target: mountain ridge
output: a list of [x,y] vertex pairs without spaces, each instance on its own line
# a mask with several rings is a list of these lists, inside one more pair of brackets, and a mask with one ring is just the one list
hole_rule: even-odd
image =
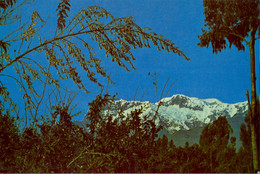
[[235,117],[239,115],[245,116],[248,108],[247,102],[241,102],[233,104],[224,103],[216,99],[201,99],[193,97],[186,97],[188,96],[178,94],[171,97],[161,99],[158,103],[153,103],[146,101],[143,102],[139,101],[134,101],[118,100],[108,107],[104,107],[104,114],[111,114],[115,116],[117,115],[119,110],[123,110],[123,114],[129,115],[134,109],[138,109],[143,108],[143,112],[141,115],[141,117],[145,115],[151,118],[154,116],[160,103],[160,106],[158,110],[158,115],[155,121],[156,125],[162,124],[167,125],[168,132],[169,131],[190,130],[188,129],[211,123],[215,120],[220,116],[225,116],[229,118]]
[[[142,108],[143,113],[139,116],[142,118],[146,115],[150,119],[155,119],[155,124],[158,126],[160,125],[164,128],[159,135],[166,134],[169,139],[173,139],[176,145],[185,145],[186,140],[191,144],[198,143],[200,134],[203,129],[207,124],[211,123],[215,120],[220,116],[226,116],[228,120],[232,127],[235,127],[234,134],[237,139],[238,144],[239,136],[240,126],[244,121],[248,108],[247,102],[239,102],[234,104],[224,103],[217,99],[213,98],[205,99],[201,99],[194,97],[189,97],[182,94],[176,94],[171,97],[163,98],[159,102],[153,103],[146,101],[129,101],[121,99],[115,101],[110,105],[104,106],[102,114],[104,115],[111,114],[114,118],[118,117],[120,109],[124,115],[131,116],[131,111]],[[87,122],[86,118],[84,118],[83,122]],[[182,141],[177,140],[182,138]],[[156,118],[153,117],[158,113],[157,114]]]

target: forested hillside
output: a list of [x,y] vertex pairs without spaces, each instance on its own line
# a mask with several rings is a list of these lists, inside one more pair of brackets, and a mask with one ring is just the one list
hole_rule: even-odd
[[[225,0],[182,1],[174,0],[157,1],[143,0],[110,0],[102,1],[76,0],[47,0],[43,1],[27,0],[0,0],[0,172],[5,173],[53,173],[127,173],[131,172],[142,173],[151,172],[178,173],[232,173],[257,172],[260,168],[259,158],[260,108],[257,92],[259,85],[259,62],[256,58],[259,54],[259,14],[260,7],[259,0]],[[168,98],[174,93],[184,94]],[[191,134],[181,133],[195,129]],[[211,99],[199,100],[200,96]],[[129,107],[138,103],[138,108]],[[179,131],[178,136],[169,136]],[[183,95],[196,96],[189,98]],[[233,47],[228,51],[223,50]]]
[[1,163],[1,172],[76,172],[82,172],[86,173],[95,172],[117,172],[121,173],[134,172],[163,172],[178,173],[183,172],[187,173],[218,172],[237,173],[252,172],[252,161],[250,143],[250,132],[245,124],[241,125],[240,139],[244,143],[238,151],[235,147],[236,143],[236,138],[231,136],[233,129],[227,121],[226,117],[222,116],[204,128],[200,137],[199,144],[190,145],[188,143],[183,147],[175,145],[173,140],[169,141],[167,137],[157,138],[161,127],[156,127],[155,122],[147,119],[141,120],[140,116],[144,110],[140,109],[131,112],[131,117],[125,115],[121,113],[119,118],[113,119],[113,115],[101,116],[103,106],[114,100],[108,95],[98,96],[94,101],[89,104],[90,108],[87,116],[90,122],[85,125],[86,129],[81,128],[72,122],[67,107],[56,108],[61,119],[57,122],[50,121],[46,121],[36,127],[28,127],[21,133],[14,120],[9,113],[5,114],[1,113],[1,135],[0,139],[2,152],[0,157]]

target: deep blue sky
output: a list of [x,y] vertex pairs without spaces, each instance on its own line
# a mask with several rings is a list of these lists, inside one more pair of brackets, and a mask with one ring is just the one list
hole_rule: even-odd
[[[118,98],[129,100],[133,100],[137,87],[139,89],[135,100],[140,100],[146,89],[148,89],[144,98],[145,101],[156,102],[156,95],[155,88],[152,84],[153,80],[147,73],[157,73],[159,91],[159,95],[168,77],[171,76],[171,83],[178,80],[173,87],[168,96],[169,97],[175,94],[183,94],[191,97],[206,98],[216,98],[223,102],[230,103],[242,102],[246,100],[245,91],[250,88],[250,72],[249,51],[247,47],[245,52],[238,52],[236,48],[228,49],[224,50],[216,55],[212,53],[212,48],[201,48],[197,46],[198,38],[204,25],[203,2],[198,0],[101,0],[97,1],[83,0],[75,0],[71,2],[71,18],[81,8],[86,8],[91,5],[97,5],[103,7],[115,17],[122,17],[133,16],[136,23],[142,27],[147,27],[152,28],[154,32],[164,35],[168,39],[172,40],[191,60],[187,61],[174,53],[160,52],[155,49],[138,49],[133,51],[136,58],[134,64],[137,70],[128,72],[107,60],[103,64],[108,72],[111,73],[112,80],[117,83],[108,87],[111,95],[118,93]],[[23,20],[29,20],[33,10],[37,10],[44,20],[49,17],[49,23],[44,30],[47,33],[46,38],[54,35],[53,30],[56,26],[57,5],[59,1],[53,0],[38,1],[22,9]],[[79,108],[87,112],[87,103],[93,100],[96,95],[100,92],[99,88],[89,82],[89,90],[93,93],[87,94],[78,90],[76,85],[71,85],[72,81],[63,82],[63,86],[79,94],[75,101],[81,101]],[[257,79],[259,79],[259,40],[256,43],[256,51]],[[13,96],[18,103],[24,101],[15,98],[13,82],[8,81],[9,87],[13,89]],[[82,115],[76,119],[83,119]]]

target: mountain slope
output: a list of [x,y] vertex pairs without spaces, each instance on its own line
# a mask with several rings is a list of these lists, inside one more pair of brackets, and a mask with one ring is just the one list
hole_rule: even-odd
[[[117,117],[120,110],[126,115],[131,116],[131,111],[138,109],[143,108],[143,112],[141,116],[142,118],[145,114],[150,119],[154,119],[157,126],[162,125],[163,129],[160,133],[160,135],[166,134],[169,139],[173,139],[175,145],[184,145],[186,141],[191,144],[198,143],[200,134],[204,127],[206,125],[213,122],[215,120],[220,116],[226,116],[229,122],[234,130],[234,135],[239,141],[239,129],[242,122],[244,122],[244,118],[247,112],[248,108],[247,102],[244,102],[233,104],[222,103],[222,102],[216,99],[201,99],[189,97],[182,95],[175,95],[169,98],[165,98],[160,101],[156,103],[133,101],[120,100],[116,101],[111,105],[104,108],[103,114],[105,115],[109,113]],[[155,118],[156,112],[158,113]],[[159,104],[160,106],[158,110]],[[86,122],[86,118],[84,121]]]

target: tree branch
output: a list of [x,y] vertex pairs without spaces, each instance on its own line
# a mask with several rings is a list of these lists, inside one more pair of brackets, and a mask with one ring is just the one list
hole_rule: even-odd
[[[100,32],[100,29],[97,29],[95,30],[86,31],[82,32],[74,33],[59,37],[54,38],[48,41],[46,41],[43,43],[29,50],[18,56],[14,59],[4,66],[0,68],[0,73],[5,69],[10,66],[15,62],[22,58],[26,55],[42,47],[58,40],[60,40],[64,39],[68,37],[77,36],[77,35],[86,34],[94,32]],[[117,28],[111,28],[113,29],[108,28],[103,30],[114,30]]]
[[240,38],[248,45],[249,45],[249,42],[245,39],[246,38],[234,32],[232,28],[228,27],[227,27],[230,31],[227,33],[235,36],[236,36]]
[[[48,78],[49,77],[46,77],[44,85],[44,87],[41,98],[39,102],[36,101],[37,103],[35,111],[35,119],[36,117],[41,103],[42,103],[46,89]],[[49,74],[50,69],[50,65],[49,63],[48,72]]]

